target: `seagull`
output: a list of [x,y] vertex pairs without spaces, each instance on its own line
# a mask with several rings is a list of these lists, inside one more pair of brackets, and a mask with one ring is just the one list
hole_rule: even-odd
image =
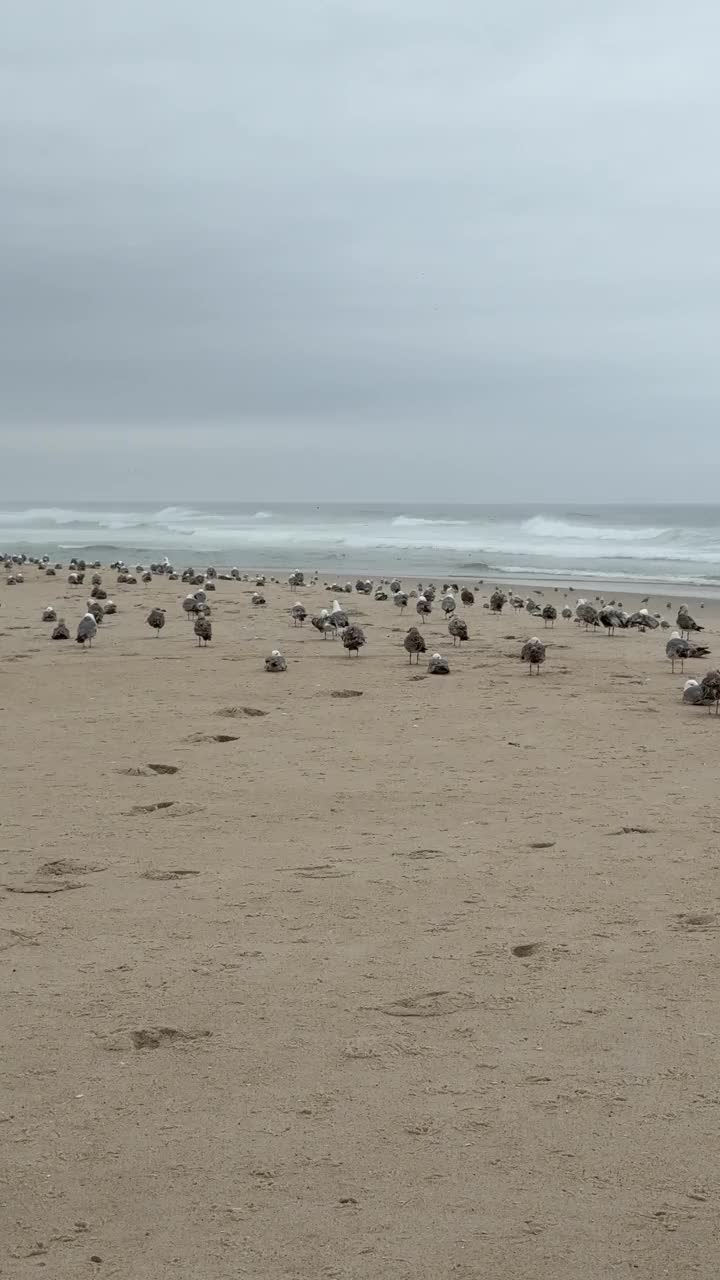
[[403,645],[409,655],[409,661],[412,665],[412,655],[416,654],[416,665],[419,661],[419,653],[426,653],[426,643],[420,631],[415,627],[411,627],[404,638]]
[[642,608],[631,615],[628,620],[628,627],[636,627],[642,632],[649,628],[653,630],[658,628],[659,622],[646,608]]
[[608,636],[612,635],[616,628],[627,629],[629,620],[628,617],[623,611],[613,607],[608,606],[600,609],[598,616],[599,621],[607,630]]
[[159,636],[160,632],[164,626],[166,621],[164,609],[156,607],[152,609],[147,618],[148,625],[156,631],[156,635]]
[[54,629],[51,638],[54,640],[68,640],[70,637],[70,633],[68,628],[65,623],[65,620],[61,618]]
[[507,596],[499,589],[495,589],[490,598],[490,610],[496,614],[500,614],[507,600]]
[[345,626],[342,637],[343,644],[348,652],[348,657],[353,651],[358,657],[360,648],[366,643],[365,635],[361,627],[357,625]]
[[450,673],[450,668],[448,660],[438,653],[434,653],[431,657],[428,664],[428,674],[446,675]]
[[568,620],[572,618],[573,614],[572,610],[569,606],[565,606],[562,610],[562,615],[563,619]]
[[265,672],[285,672],[287,669],[287,662],[284,656],[277,650],[273,650],[270,655],[265,660]]
[[452,591],[448,590],[441,600],[441,608],[447,617],[448,616],[454,613],[456,608],[456,602]]
[[204,614],[200,614],[196,619],[194,627],[195,634],[198,638],[198,648],[202,643],[205,647],[212,639],[212,624],[210,619]]
[[190,621],[193,615],[197,614],[198,610],[198,603],[194,595],[188,594],[182,602],[182,607]]
[[417,598],[416,605],[416,611],[420,617],[423,624],[426,616],[427,617],[432,613],[432,604],[425,595],[421,595]]
[[681,604],[677,617],[676,624],[680,629],[681,635],[689,635],[691,631],[696,631],[700,632],[704,629],[701,625],[697,624],[689,613],[687,604]]
[[683,702],[694,705],[702,704],[705,700],[703,689],[701,683],[696,679],[688,679],[683,686]]
[[552,605],[547,603],[542,610],[541,614],[546,627],[549,623],[554,628],[554,623],[557,618],[557,609]]
[[340,606],[336,598],[333,605],[329,618],[329,624],[334,630],[336,635],[348,627],[348,618],[346,613]]
[[301,602],[296,602],[291,611],[295,627],[296,626],[302,626],[307,616],[307,612]]
[[448,630],[453,639],[453,648],[459,642],[465,642],[469,640],[467,625],[465,621],[454,615],[449,618]]
[[545,662],[546,651],[545,646],[537,637],[533,637],[524,644],[521,653],[521,660],[528,663],[529,667],[529,674],[532,675],[533,667],[537,669],[537,674],[539,674],[541,664]]
[[330,622],[328,610],[324,608],[316,615],[311,618],[311,625],[322,634],[326,640],[328,632],[332,631],[335,637],[335,632]]
[[703,696],[703,701],[710,704],[715,703],[715,714],[717,715],[720,708],[720,670],[711,670],[705,676],[701,682],[701,688]]
[[583,623],[586,631],[592,626],[595,627],[598,623],[598,613],[594,606],[590,604],[584,599],[579,599],[575,612],[578,620]]
[[684,670],[684,663],[686,659],[706,657],[712,652],[708,647],[695,644],[681,637],[678,631],[673,631],[666,645],[666,656],[671,661],[673,675],[676,661],[681,663],[681,674]]
[[461,601],[465,607],[472,606],[475,601],[475,597],[473,591],[468,588],[463,588],[461,592]]
[[84,647],[86,643],[91,647],[92,641],[95,637],[97,633],[97,623],[95,617],[91,612],[87,612],[80,621],[77,628],[76,641]]
[[51,606],[47,606],[44,610],[42,616],[42,621],[47,622],[54,622],[57,618],[56,610]]
[[393,602],[395,606],[400,608],[402,614],[407,606],[408,600],[408,595],[400,590],[399,589],[393,593]]

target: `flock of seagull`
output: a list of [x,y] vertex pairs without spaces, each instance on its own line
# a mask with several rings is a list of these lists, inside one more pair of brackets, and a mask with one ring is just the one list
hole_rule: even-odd
[[[196,587],[182,599],[181,608],[193,628],[199,648],[207,646],[214,638],[208,593],[216,591],[216,581],[251,580],[237,568],[220,574],[211,566],[200,572],[190,566],[177,573],[167,558],[148,567],[137,565],[133,574],[121,560],[109,566],[117,573],[117,584],[151,583],[156,575]],[[422,629],[433,611],[437,595],[434,584],[404,590],[400,579],[382,579],[377,585],[370,579],[357,579],[355,584],[324,583],[325,589],[335,595],[355,592],[383,601],[391,600],[402,616],[413,601],[420,625],[410,627],[402,642],[411,663],[428,652]],[[642,607],[630,614],[623,609],[622,602],[597,598],[595,604],[581,597],[573,608],[567,604],[559,611],[563,621],[573,621],[586,631],[604,628],[609,638],[619,630],[668,630],[672,625],[660,614],[651,614],[644,599]],[[90,649],[105,616],[118,612],[102,583],[99,561],[88,566],[84,560],[74,558],[69,563],[68,584],[82,586],[89,567],[92,574],[90,598],[76,628],[75,642]],[[362,627],[351,621],[336,597],[330,609],[324,608],[310,618],[311,624],[324,638],[340,639],[348,655],[358,656],[367,641]],[[684,674],[684,661],[707,657],[711,649],[689,637],[704,630],[692,617],[686,604],[681,605],[665,651],[674,674],[677,663]],[[467,609],[475,604],[475,592],[467,586],[445,583],[438,602],[455,648],[469,639],[468,624],[456,613],[458,601]],[[559,613],[552,603],[542,603],[496,587],[482,607],[498,617],[507,605],[516,612],[523,611],[552,629]],[[710,670],[702,680],[688,679],[683,688],[683,702],[720,711],[720,671]],[[49,556],[2,555],[8,586],[23,584],[25,564],[33,565],[50,578],[63,569],[61,564],[51,565]],[[534,635],[522,644],[519,657],[528,666],[529,674],[538,673],[546,660],[546,645]],[[42,621],[55,623],[51,636],[56,641],[70,640],[70,629],[51,604],[43,610]],[[449,675],[450,659],[435,651],[428,660],[428,674]],[[147,617],[147,625],[159,635],[166,624],[166,609],[154,606]],[[267,672],[286,672],[288,662],[279,650],[273,650],[264,663]],[[253,607],[262,608],[267,602],[263,591],[268,579],[263,574],[254,578]],[[289,611],[294,627],[303,626],[309,614],[299,599]],[[286,581],[292,590],[305,587],[305,574],[297,569]]]

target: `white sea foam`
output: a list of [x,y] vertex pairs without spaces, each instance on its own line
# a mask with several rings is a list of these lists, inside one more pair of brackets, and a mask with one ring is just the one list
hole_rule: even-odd
[[489,565],[499,574],[549,578],[576,577],[695,582],[720,580],[720,509],[591,507],[586,511],[502,507],[392,508],[323,505],[259,507],[255,505],[151,505],[54,507],[31,505],[0,509],[0,550],[71,551],[104,558],[128,555],[146,561],[168,554],[177,560],[211,558],[217,563],[284,566],[300,562],[378,573],[386,569],[444,573],[470,566],[479,573]]

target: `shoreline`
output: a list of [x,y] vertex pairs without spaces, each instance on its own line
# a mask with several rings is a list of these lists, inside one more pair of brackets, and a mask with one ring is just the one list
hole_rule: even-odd
[[[563,578],[504,573],[496,569],[483,570],[474,575],[466,569],[399,567],[371,570],[359,560],[353,568],[347,565],[326,567],[320,561],[303,570],[306,577],[355,583],[358,578],[370,578],[376,582],[397,577],[409,588],[416,586],[418,581],[456,581],[463,584],[493,583],[530,595],[534,592],[549,592],[580,596],[605,595],[648,596],[698,601],[720,601],[720,585],[707,585],[681,580],[671,582],[652,578],[620,579],[610,574],[606,577],[588,577],[570,574]],[[277,577],[282,584],[294,570],[285,564],[264,563],[262,559],[246,564],[215,559],[203,550],[192,557],[184,553],[182,558],[174,558],[169,551],[150,552],[136,548],[127,548],[121,558],[129,565],[157,563],[166,555],[180,572],[188,565],[194,563],[199,570],[212,564],[220,574],[236,566],[241,573],[252,577],[263,574],[267,577]],[[101,560],[102,571],[111,572],[109,561],[95,554],[101,548],[79,547],[72,552],[78,559]],[[28,550],[20,545],[5,555],[53,554],[45,550]],[[58,554],[57,560],[67,572],[70,557],[66,554]]]

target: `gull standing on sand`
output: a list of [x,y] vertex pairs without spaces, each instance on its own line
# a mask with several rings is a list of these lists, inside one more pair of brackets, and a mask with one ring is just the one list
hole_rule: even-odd
[[632,628],[637,628],[643,633],[648,629],[653,630],[659,628],[659,620],[649,613],[648,608],[643,608],[629,616],[628,622],[628,626]]
[[421,619],[421,623],[424,623],[426,617],[429,617],[432,611],[432,605],[425,595],[421,595],[417,598],[416,605],[416,611]]
[[623,611],[613,607],[607,606],[599,610],[598,619],[602,626],[606,628],[608,637],[614,634],[616,628],[627,629],[629,621],[628,616]]
[[501,614],[504,606],[507,601],[507,595],[497,587],[490,596],[490,610],[496,614]]
[[473,591],[468,588],[463,588],[460,593],[461,597],[461,601],[465,607],[474,605],[475,601],[475,597]]
[[526,642],[521,651],[521,660],[529,664],[529,674],[532,675],[534,666],[539,676],[541,664],[545,662],[546,653],[545,646],[537,637],[533,637]]
[[348,618],[346,612],[341,608],[337,599],[335,599],[331,611],[329,621],[332,628],[334,628],[336,635],[348,627]]
[[393,602],[396,607],[400,607],[401,616],[408,604],[408,594],[398,589],[397,591],[393,593]]
[[715,705],[715,713],[717,717],[720,706],[720,670],[711,670],[705,676],[701,682],[701,688],[703,697],[703,701],[709,704],[708,711],[714,701]]
[[455,615],[449,618],[448,630],[453,639],[453,647],[456,647],[458,642],[465,642],[469,639],[467,626],[466,622]]
[[681,635],[687,635],[688,639],[691,631],[695,631],[699,632],[704,630],[703,626],[697,624],[689,613],[687,604],[681,604],[677,617],[676,624],[680,628]]
[[156,636],[159,636],[160,632],[165,625],[165,610],[158,607],[152,609],[147,618],[148,625],[156,631]]
[[343,644],[347,651],[349,656],[354,652],[359,658],[359,649],[366,644],[365,634],[361,627],[357,625],[346,626],[343,632],[342,639]]
[[293,619],[294,626],[302,626],[307,616],[307,611],[300,601],[296,602],[291,611]]
[[70,636],[70,632],[63,618],[61,618],[54,629],[51,636],[52,640],[60,641],[63,640],[69,640]]
[[79,622],[76,635],[76,641],[84,647],[86,643],[91,647],[92,641],[95,637],[97,633],[97,623],[93,613],[87,612]]
[[330,622],[328,609],[323,608],[318,615],[314,615],[311,619],[311,625],[322,634],[325,640],[328,634],[331,630],[334,638],[335,632]]
[[417,627],[411,627],[404,638],[403,645],[409,655],[409,661],[412,665],[412,655],[416,654],[416,665],[419,661],[419,653],[426,653],[426,644],[424,639]]
[[673,675],[676,661],[681,663],[681,674],[684,670],[684,661],[688,659],[705,657],[709,655],[711,651],[708,647],[696,644],[688,639],[682,638],[678,632],[674,630],[666,645],[666,656],[671,662]]
[[198,647],[202,645],[207,646],[208,643],[212,641],[212,624],[210,619],[204,614],[200,614],[197,618],[194,625],[194,632],[198,639]]
[[185,612],[189,621],[191,621],[192,617],[198,613],[198,603],[193,594],[188,594],[182,602],[182,608]]
[[586,632],[590,626],[597,627],[599,619],[597,611],[594,606],[590,604],[584,599],[580,599],[577,604],[576,609],[576,618],[583,624]]
[[554,628],[554,623],[557,618],[557,609],[552,605],[547,603],[542,610],[541,614],[546,627],[549,623]]
[[443,596],[441,602],[441,608],[445,615],[448,616],[454,613],[456,609],[456,603],[455,598],[451,590],[448,589],[446,593]]

